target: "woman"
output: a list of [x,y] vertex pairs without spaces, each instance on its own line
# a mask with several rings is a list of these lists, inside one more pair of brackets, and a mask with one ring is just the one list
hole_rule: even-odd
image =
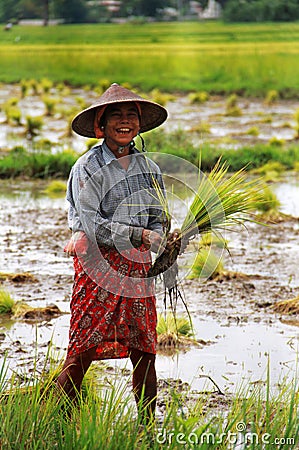
[[167,111],[161,106],[142,97],[114,83],[100,98],[98,102],[77,115],[72,122],[73,130],[83,136],[104,139],[103,143],[94,147],[78,159],[71,172],[68,184],[67,197],[70,204],[69,213],[69,224],[74,236],[66,247],[67,252],[74,255],[75,276],[72,296],[69,341],[67,356],[57,383],[72,400],[80,390],[83,378],[93,360],[130,357],[133,367],[133,389],[137,405],[147,418],[154,414],[157,388],[155,365],[156,341],[156,307],[152,281],[145,277],[151,265],[150,253],[162,247],[164,235],[167,227],[164,211],[160,201],[164,188],[160,170],[154,163],[136,149],[133,140],[139,133],[153,129],[163,123],[167,117]]

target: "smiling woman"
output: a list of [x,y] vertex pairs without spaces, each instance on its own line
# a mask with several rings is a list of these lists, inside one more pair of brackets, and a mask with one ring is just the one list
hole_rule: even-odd
[[165,121],[168,112],[163,107],[136,94],[114,83],[100,98],[97,103],[82,111],[73,119],[72,128],[80,135],[105,139],[103,143],[94,147],[77,161],[70,174],[67,196],[69,203],[69,225],[74,234],[65,249],[67,253],[74,256],[75,280],[72,293],[70,335],[67,357],[57,383],[70,398],[75,399],[87,370],[93,360],[130,357],[134,369],[133,378],[133,388],[136,402],[142,416],[147,420],[153,416],[155,411],[156,383],[155,358],[157,340],[156,327],[157,316],[153,281],[147,280],[147,273],[151,265],[151,251],[158,252],[166,230],[163,205],[159,204],[154,188],[158,184],[162,193],[166,194],[159,167],[136,149],[133,140],[137,134],[155,128]]

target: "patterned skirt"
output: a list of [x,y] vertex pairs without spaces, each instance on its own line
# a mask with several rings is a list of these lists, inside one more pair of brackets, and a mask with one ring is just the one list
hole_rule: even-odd
[[68,358],[82,353],[96,346],[96,359],[124,358],[129,356],[130,349],[136,349],[155,354],[157,341],[156,326],[157,322],[156,305],[153,282],[145,277],[151,265],[150,254],[142,245],[139,249],[124,250],[121,254],[114,249],[104,247],[97,249],[97,253],[84,258],[75,256],[74,261],[75,276],[71,304],[71,315],[68,352]]

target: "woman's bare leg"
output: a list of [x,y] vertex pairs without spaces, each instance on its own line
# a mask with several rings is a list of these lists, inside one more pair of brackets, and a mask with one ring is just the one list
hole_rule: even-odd
[[71,400],[75,400],[76,396],[80,391],[83,379],[91,363],[95,358],[96,348],[92,348],[85,352],[65,360],[62,370],[57,380],[57,386],[63,390],[68,396]]
[[150,353],[143,352],[132,348],[130,356],[133,366],[133,390],[137,406],[142,415],[142,418],[147,422],[154,418],[156,405],[157,387],[157,382],[155,366],[155,355]]

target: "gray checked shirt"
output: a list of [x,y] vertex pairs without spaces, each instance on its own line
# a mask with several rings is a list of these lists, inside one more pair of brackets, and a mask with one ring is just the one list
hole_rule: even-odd
[[[116,158],[105,143],[95,146],[77,160],[71,171],[68,182],[67,199],[70,204],[68,217],[69,227],[74,232],[83,230],[91,241],[96,242],[99,246],[103,245],[120,249],[140,246],[142,242],[142,231],[146,228],[162,234],[166,225],[165,204],[161,204],[161,193],[165,199],[165,189],[159,167],[143,153],[134,148],[131,153],[129,166],[127,170],[121,167]],[[158,190],[160,195],[156,195]]]

